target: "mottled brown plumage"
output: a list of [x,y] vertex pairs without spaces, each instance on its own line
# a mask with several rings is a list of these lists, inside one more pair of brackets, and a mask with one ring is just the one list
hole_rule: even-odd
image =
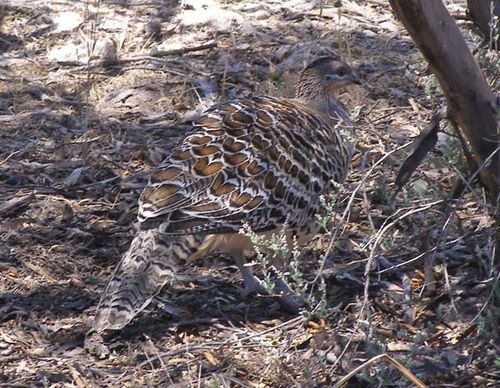
[[[244,263],[243,252],[253,249],[247,237],[237,233],[245,222],[257,233],[272,233],[286,226],[288,234],[297,236],[304,242],[317,231],[314,217],[319,207],[319,197],[333,188],[333,182],[341,183],[345,179],[350,161],[350,147],[341,137],[341,128],[353,126],[341,104],[335,100],[335,91],[346,84],[359,82],[345,62],[329,58],[320,58],[305,68],[297,82],[297,99],[265,97],[232,100],[213,107],[194,123],[190,131],[167,159],[163,161],[152,175],[139,200],[139,229],[129,249],[120,262],[99,303],[94,324],[94,330],[119,329],[125,325],[152,300],[163,285],[174,280],[176,269],[186,261],[193,260],[212,252],[222,252],[231,254],[242,271],[247,288],[256,285]],[[282,281],[279,288],[286,292],[286,287]]]

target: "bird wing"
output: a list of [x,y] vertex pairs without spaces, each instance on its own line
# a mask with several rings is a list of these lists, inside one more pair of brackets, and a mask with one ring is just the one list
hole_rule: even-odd
[[331,180],[343,181],[349,162],[348,153],[337,130],[317,113],[295,101],[268,97],[255,97],[251,99],[230,101],[213,107],[194,123],[190,132],[167,159],[163,161],[152,175],[148,185],[141,195],[138,219],[145,225],[149,223],[160,224],[160,231],[168,234],[237,232],[246,221],[254,231],[268,230],[287,223],[290,227],[302,224],[314,214],[319,196],[327,190]]

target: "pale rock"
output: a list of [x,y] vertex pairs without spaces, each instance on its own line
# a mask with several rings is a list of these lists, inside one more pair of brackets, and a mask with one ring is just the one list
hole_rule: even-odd
[[254,13],[253,18],[257,20],[264,20],[269,18],[270,17],[270,13],[268,11],[264,10],[258,10],[258,11]]
[[55,26],[55,32],[60,32],[71,31],[77,28],[82,24],[84,20],[82,16],[78,13],[70,11],[66,11],[59,14],[53,18],[53,22]]

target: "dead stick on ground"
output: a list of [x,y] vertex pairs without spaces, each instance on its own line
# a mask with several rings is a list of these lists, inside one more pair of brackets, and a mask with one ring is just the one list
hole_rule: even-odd
[[217,47],[218,46],[216,42],[210,43],[198,46],[178,49],[173,50],[161,51],[156,52],[149,55],[141,55],[133,57],[128,58],[124,58],[117,60],[116,64],[130,63],[131,62],[146,60],[155,60],[167,56],[180,55],[184,55],[188,53],[193,52],[205,50]]
[[364,363],[353,370],[347,375],[337,382],[333,387],[338,388],[342,387],[346,382],[366,366],[371,364],[383,358],[390,362],[400,373],[415,385],[420,388],[426,388],[426,385],[419,379],[409,370],[396,360],[390,356],[385,353],[374,357]]
[[[219,45],[215,42],[209,43],[197,46],[164,51],[160,51],[152,53],[148,55],[140,55],[132,57],[118,59],[112,65],[117,65],[135,62],[139,61],[152,60],[158,60],[163,57],[170,56],[181,56],[193,52],[205,50],[217,47]],[[93,69],[104,65],[104,61],[100,59],[91,61],[89,65],[81,63],[77,61],[63,62],[58,62],[59,65],[74,66],[85,66],[86,69]],[[107,66],[111,65],[107,62]]]
[[15,151],[8,155],[4,160],[0,161],[0,166],[2,166],[4,164],[11,158],[17,154],[23,151],[24,150],[19,150]]

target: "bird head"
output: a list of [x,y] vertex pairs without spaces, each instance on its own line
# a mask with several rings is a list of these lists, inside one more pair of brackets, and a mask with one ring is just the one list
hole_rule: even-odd
[[314,100],[320,98],[335,98],[336,92],[343,87],[352,84],[361,84],[361,82],[354,74],[351,68],[344,62],[338,59],[331,57],[321,57],[310,63],[301,73],[297,83],[296,94],[297,98],[308,100]]

